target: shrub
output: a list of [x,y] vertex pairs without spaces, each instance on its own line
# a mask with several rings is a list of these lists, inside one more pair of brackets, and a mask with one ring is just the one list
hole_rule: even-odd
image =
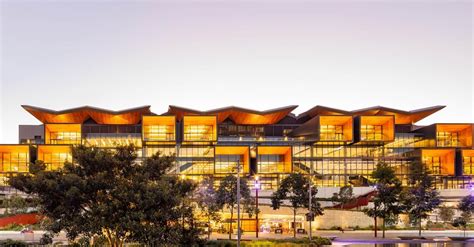
[[[308,246],[313,247],[325,245],[331,245],[331,241],[329,239],[321,237],[314,237],[310,242],[308,238],[301,238],[295,239],[291,238],[285,239],[275,239],[259,240],[245,241],[241,242],[241,246],[246,247],[266,247],[268,246],[291,247]],[[236,246],[237,241],[223,240],[211,240],[206,242],[204,246],[227,247],[231,247]]]
[[332,243],[330,239],[322,237],[314,237],[316,238],[312,239],[311,244],[315,244],[317,246],[327,245],[331,245]]
[[236,242],[235,241],[227,240],[211,240],[206,242],[205,246],[214,247],[232,247],[237,246]]
[[10,223],[12,224],[9,224],[2,228],[2,230],[5,230],[18,231],[22,230],[24,227],[25,226],[14,223]]
[[0,241],[0,246],[5,247],[26,247],[29,245],[26,242],[18,240],[6,239],[7,240]]

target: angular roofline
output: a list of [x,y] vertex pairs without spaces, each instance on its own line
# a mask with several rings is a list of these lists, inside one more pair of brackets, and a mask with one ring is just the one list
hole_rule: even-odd
[[21,105],[21,107],[28,111],[31,109],[36,111],[45,112],[52,114],[62,114],[75,112],[83,110],[89,110],[98,111],[111,114],[120,114],[137,111],[140,110],[149,110],[151,106],[150,105],[146,105],[138,107],[135,107],[117,111],[96,107],[86,105],[84,106],[60,110],[59,111],[45,108],[28,105]]
[[343,115],[346,114],[350,114],[350,112],[340,109],[329,107],[321,105],[317,105],[304,112],[299,114],[296,118],[299,119],[303,117],[309,116],[310,112],[315,111],[318,109],[320,109],[332,112],[338,113]]
[[352,113],[356,113],[366,111],[374,110],[385,111],[389,111],[404,114],[416,113],[430,111],[438,111],[446,107],[447,106],[441,105],[437,105],[435,106],[427,107],[409,111],[402,110],[388,107],[380,106],[376,106],[359,109],[350,111]]
[[262,111],[235,106],[230,106],[212,109],[210,110],[202,111],[184,107],[182,107],[174,105],[169,105],[169,109],[173,108],[179,110],[191,112],[197,114],[206,114],[222,112],[232,110],[240,111],[249,113],[262,115],[267,114],[284,111],[289,111],[289,113],[298,107],[298,105],[292,105],[281,107],[271,109]]

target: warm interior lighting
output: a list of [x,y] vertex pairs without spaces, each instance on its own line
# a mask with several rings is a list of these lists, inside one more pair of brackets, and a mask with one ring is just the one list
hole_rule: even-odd
[[352,124],[353,126],[352,116],[320,116],[319,123],[320,141],[345,141],[347,142],[352,141],[353,137],[352,136],[353,129]]
[[258,153],[257,161],[258,173],[288,173],[292,171],[292,167],[291,163],[292,161],[292,157],[291,147],[287,146],[258,146],[257,149],[257,155]]
[[241,172],[246,173],[250,173],[250,164],[249,166],[250,158],[250,150],[249,146],[217,146],[215,149],[216,161],[215,168],[217,173],[236,173],[236,167],[239,163],[241,166]]
[[422,149],[421,152],[422,163],[435,175],[455,175],[455,149]]
[[474,150],[462,150],[461,155],[462,153],[462,161],[463,171],[463,175],[474,175]]
[[217,141],[217,125],[215,116],[184,116],[183,120],[184,128],[184,141]]
[[42,160],[45,164],[47,170],[56,170],[63,167],[65,162],[71,162],[72,158],[71,147],[68,145],[38,145],[37,156],[37,160]]
[[360,137],[362,141],[392,141],[395,139],[394,126],[394,116],[360,116]]
[[29,151],[29,145],[0,145],[0,166],[1,172],[28,172],[29,168],[29,158],[30,160]]
[[143,141],[164,141],[175,142],[175,116],[143,116],[142,123]]
[[45,144],[81,144],[81,124],[45,124]]
[[436,138],[437,146],[442,147],[473,147],[473,129],[472,124],[436,124]]

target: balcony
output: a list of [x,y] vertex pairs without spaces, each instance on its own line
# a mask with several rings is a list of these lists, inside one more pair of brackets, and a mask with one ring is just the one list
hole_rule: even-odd
[[183,142],[201,142],[205,143],[217,141],[217,124],[215,116],[183,116]]
[[237,173],[236,168],[237,164],[242,165],[241,170],[242,173],[250,173],[250,150],[249,146],[217,146],[215,149],[216,160],[215,163],[215,173]]
[[353,142],[353,126],[352,116],[319,116],[319,141],[328,141],[335,142],[339,141],[344,142]]
[[30,163],[29,146],[27,145],[0,145],[0,173],[7,173],[28,172],[29,170],[29,161]]
[[288,173],[292,172],[292,154],[291,147],[287,146],[259,146],[257,149],[257,173]]
[[37,155],[37,159],[43,161],[46,166],[46,170],[50,171],[57,170],[63,167],[65,162],[72,162],[72,158],[71,147],[70,145],[38,145]]
[[462,150],[461,153],[462,159],[463,175],[474,175],[474,150]]
[[455,149],[421,149],[421,160],[424,165],[431,171],[433,175],[455,175]]
[[436,143],[438,147],[473,147],[473,128],[472,124],[436,124]]
[[389,142],[394,141],[395,137],[394,122],[394,116],[359,116],[356,121],[357,123],[357,127],[358,141],[365,142]]
[[142,133],[143,141],[149,143],[147,144],[152,144],[153,142],[162,143],[164,142],[169,143],[174,143],[176,139],[175,136],[175,131],[176,127],[175,122],[175,116],[143,116],[142,121],[142,128],[143,132]]
[[72,145],[81,144],[81,124],[45,124],[45,144],[63,144]]

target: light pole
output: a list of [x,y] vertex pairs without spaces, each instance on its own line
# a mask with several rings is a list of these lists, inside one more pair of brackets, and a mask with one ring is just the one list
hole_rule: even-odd
[[[373,202],[374,204],[374,237],[377,238],[377,226],[378,228],[377,223],[377,203]],[[375,185],[373,186],[375,193],[377,193],[377,186]]]
[[259,230],[259,222],[258,213],[259,215],[258,206],[258,192],[261,188],[261,184],[260,183],[259,178],[260,177],[256,176],[254,185],[256,193],[256,213],[256,238],[258,238]]
[[312,212],[312,189],[311,182],[309,179],[309,239],[311,242],[312,238],[312,221],[313,217]]
[[237,221],[238,225],[237,234],[237,247],[240,247],[241,233],[241,229],[240,231],[241,226],[240,217],[240,195],[241,197],[240,190],[240,162],[238,162],[237,165]]
[[313,167],[313,163],[310,163],[310,172],[308,181],[309,183],[309,220],[309,240],[312,240],[312,222],[313,218],[312,201],[312,181]]

